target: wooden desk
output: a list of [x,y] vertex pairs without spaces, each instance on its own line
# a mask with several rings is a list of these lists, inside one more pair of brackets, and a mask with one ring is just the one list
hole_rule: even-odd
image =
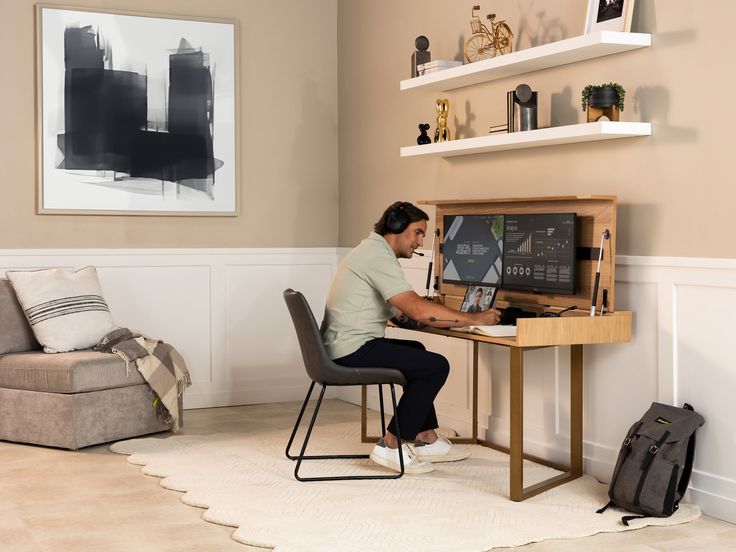
[[[473,370],[472,437],[452,440],[457,443],[478,444],[508,453],[510,457],[510,500],[521,501],[582,476],[583,452],[582,432],[583,380],[583,355],[582,346],[586,344],[627,342],[631,340],[632,313],[628,311],[619,311],[603,316],[592,317],[579,314],[557,318],[539,318],[519,319],[516,338],[496,338],[442,329],[427,327],[417,331],[473,341]],[[571,349],[570,366],[570,414],[571,418],[570,445],[570,466],[564,466],[523,453],[523,356],[525,351],[558,345],[569,345]],[[478,351],[480,342],[510,348],[510,444],[508,448],[486,440],[478,438]],[[524,458],[552,467],[565,473],[525,488],[523,484],[523,462]],[[367,435],[366,401],[367,397],[366,386],[362,386],[361,434],[363,442],[372,442],[379,438]]]

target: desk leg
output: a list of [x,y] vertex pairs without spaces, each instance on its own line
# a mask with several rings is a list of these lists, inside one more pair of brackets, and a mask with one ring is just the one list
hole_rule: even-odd
[[582,345],[571,345],[570,373],[570,417],[571,429],[570,472],[574,475],[582,475],[583,469],[583,375],[582,367],[583,365],[583,354]]
[[[582,450],[582,429],[583,425],[582,412],[583,399],[582,374],[582,345],[571,345],[570,372],[571,385],[570,392],[571,417],[570,466],[564,466],[523,453],[523,348],[509,347],[510,361],[510,441],[508,449],[484,440],[479,440],[479,444],[508,453],[510,458],[510,500],[519,502],[582,476],[583,463]],[[563,473],[525,488],[523,484],[523,462],[525,458],[558,470]]]
[[367,385],[361,385],[361,442],[365,443],[370,442],[370,440],[367,435]]
[[477,341],[473,341],[473,364],[472,387],[472,442],[477,445],[478,442],[478,361],[479,345]]
[[523,356],[523,349],[515,347],[509,348],[510,356],[510,444],[509,448],[510,462],[510,499],[517,502],[524,500],[523,475]]

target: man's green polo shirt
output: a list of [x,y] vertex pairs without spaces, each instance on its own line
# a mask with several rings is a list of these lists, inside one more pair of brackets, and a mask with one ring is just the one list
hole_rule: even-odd
[[386,322],[395,314],[395,309],[387,301],[395,295],[413,289],[406,278],[395,254],[386,240],[376,232],[371,232],[339,265],[328,294],[324,318],[321,329],[328,355],[333,359],[341,358],[354,352],[371,339],[384,337]]

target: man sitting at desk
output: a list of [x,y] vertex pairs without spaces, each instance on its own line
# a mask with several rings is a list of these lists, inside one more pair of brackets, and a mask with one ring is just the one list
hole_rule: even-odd
[[[345,258],[338,268],[329,291],[321,330],[328,354],[337,364],[353,367],[385,367],[400,370],[408,380],[397,408],[401,439],[414,440],[413,447],[403,444],[405,474],[433,472],[432,462],[458,461],[469,457],[470,451],[453,445],[435,432],[438,424],[433,402],[448,377],[450,363],[441,355],[427,351],[421,343],[409,340],[389,339],[385,337],[386,322],[391,318],[405,315],[424,324],[436,327],[471,325],[493,325],[499,323],[500,313],[496,308],[477,313],[460,312],[421,298],[404,277],[398,258],[410,258],[423,244],[429,217],[425,212],[408,202],[396,202],[386,209],[370,234]],[[374,462],[400,472],[396,420],[395,416],[390,422],[384,435],[375,446],[370,456]]]

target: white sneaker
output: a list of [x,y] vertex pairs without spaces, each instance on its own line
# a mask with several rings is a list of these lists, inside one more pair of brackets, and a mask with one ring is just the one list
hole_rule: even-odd
[[433,443],[429,444],[420,440],[416,440],[413,447],[417,458],[422,461],[427,462],[450,462],[462,460],[470,456],[472,452],[468,449],[454,445],[444,436],[438,435],[438,439]]
[[[374,462],[380,465],[395,471],[400,472],[400,468],[398,448],[394,449],[386,447],[382,438],[375,446],[370,455],[370,459]],[[407,444],[403,444],[402,447],[404,466],[404,473],[408,475],[427,473],[434,471],[434,466],[428,462],[419,461],[414,454],[412,450]]]

